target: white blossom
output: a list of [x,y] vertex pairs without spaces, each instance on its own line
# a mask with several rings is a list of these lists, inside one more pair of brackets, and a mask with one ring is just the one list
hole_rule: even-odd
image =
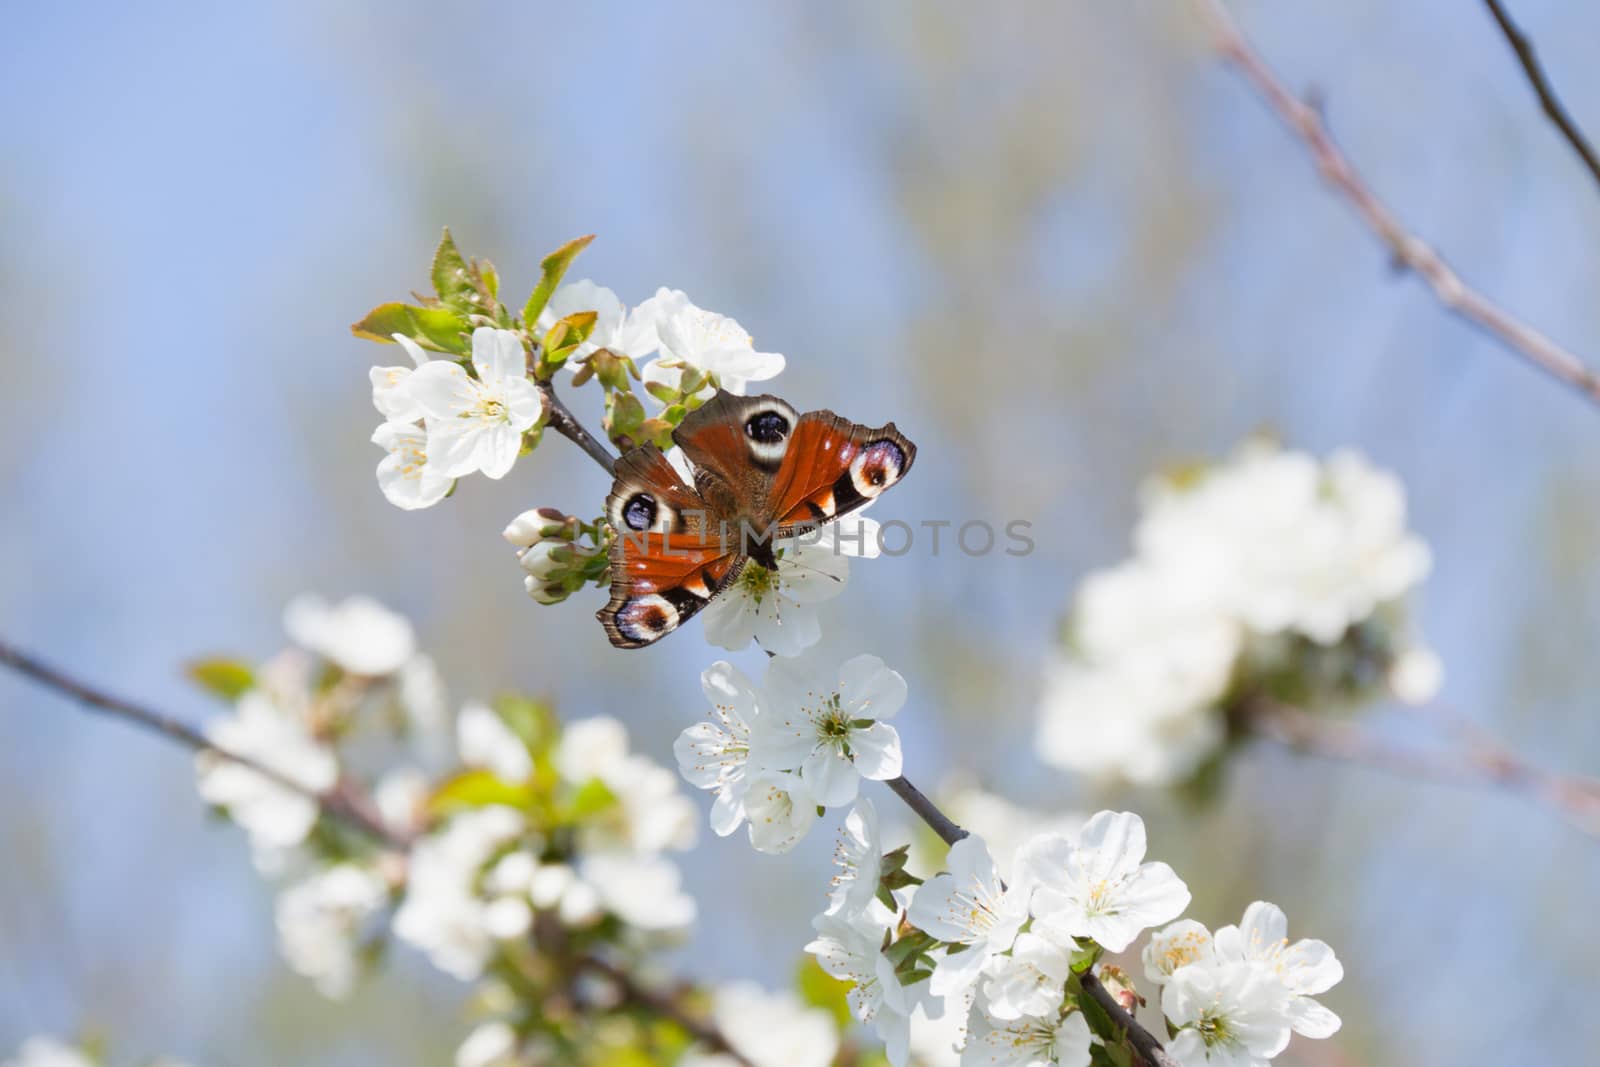
[[1215,955],[1221,963],[1250,962],[1263,967],[1279,979],[1290,995],[1288,1013],[1291,1026],[1297,1032],[1312,1038],[1326,1038],[1336,1032],[1341,1024],[1338,1016],[1311,997],[1325,992],[1342,979],[1343,969],[1330,946],[1320,940],[1304,939],[1290,943],[1287,937],[1287,919],[1283,911],[1273,904],[1257,901],[1248,906],[1239,925],[1221,927],[1214,935]]
[[394,917],[393,928],[397,938],[425,952],[436,967],[462,980],[477,979],[493,950],[494,936],[487,926],[491,901],[477,892],[475,882],[494,852],[523,832],[522,814],[510,808],[493,806],[470,810],[457,815],[441,829],[415,843],[409,859],[406,897]]
[[52,1037],[41,1035],[27,1038],[19,1048],[14,1059],[7,1060],[0,1067],[98,1067],[95,1060],[77,1048]]
[[993,957],[988,963],[981,983],[982,999],[986,1013],[993,1019],[1010,1021],[1029,1016],[1045,1017],[1059,1012],[1070,970],[1075,943],[1069,938],[1053,938],[1032,931],[1019,934],[1010,955]]
[[630,925],[646,931],[670,931],[683,929],[694,922],[697,904],[681,887],[681,873],[675,864],[662,856],[616,851],[588,854],[579,862],[579,871],[584,881],[594,888],[602,905]]
[[381,820],[386,827],[398,834],[408,835],[420,825],[425,818],[427,802],[432,790],[432,782],[426,774],[414,767],[400,766],[386,771],[378,780],[373,791],[373,799]]
[[856,797],[861,779],[886,780],[901,775],[902,757],[898,733],[884,721],[897,713],[907,697],[905,680],[875,656],[859,655],[844,662],[836,671],[825,671],[814,657],[771,660],[765,680],[765,697],[761,713],[752,725],[752,763],[770,771],[799,771],[801,784],[815,804],[827,806],[848,804]]
[[945,956],[937,964],[929,985],[935,997],[958,993],[970,986],[993,956],[1010,950],[1022,925],[1029,919],[1030,887],[1025,884],[1007,890],[984,841],[970,835],[956,842],[948,851],[948,871],[929,879],[916,889],[908,911],[909,922],[941,941],[965,945],[965,950]]
[[1249,963],[1227,963],[1214,966],[1192,965],[1175,970],[1162,991],[1161,1007],[1168,1020],[1180,1029],[1167,1046],[1167,1053],[1183,1067],[1261,1067],[1285,1049],[1291,1032],[1288,1010],[1289,992],[1270,971]]
[[824,1010],[808,1006],[790,992],[768,993],[753,983],[738,983],[717,988],[713,996],[712,1018],[723,1037],[754,1067],[829,1067],[839,1049],[839,1036],[832,1017]]
[[755,351],[751,336],[732,318],[704,310],[694,305],[682,291],[663,288],[636,311],[654,318],[661,354],[643,369],[645,382],[658,382],[676,388],[683,369],[692,368],[715,377],[722,390],[743,395],[749,382],[770,379],[784,370],[785,362],[783,355]]
[[393,334],[393,338],[412,360],[412,366],[374,366],[369,373],[374,407],[390,422],[413,423],[422,419],[422,411],[410,393],[410,377],[414,369],[428,363],[429,357],[415,342],[401,334]]
[[427,457],[440,474],[455,478],[478,471],[495,480],[509,472],[521,450],[523,433],[531,428],[543,414],[543,398],[527,377],[526,353],[517,332],[479,326],[472,336],[472,364],[477,376],[471,376],[454,361],[434,360],[414,371],[409,380],[409,390],[423,411],[427,427]]
[[1165,862],[1142,863],[1147,848],[1144,824],[1136,814],[1102,811],[1089,819],[1075,841],[1060,835],[1045,835],[1026,845],[1024,862],[1035,884],[1032,902],[1032,915],[1069,936],[1093,939],[1110,952],[1122,952],[1143,930],[1179,917],[1190,901],[1190,891]]
[[925,982],[912,986],[902,986],[888,958],[879,950],[886,933],[895,922],[895,915],[876,900],[866,911],[849,915],[825,913],[814,918],[813,926],[818,936],[805,947],[827,973],[851,985],[847,997],[853,1014],[862,1022],[872,1024],[885,1046],[886,1055],[892,1067],[904,1067],[908,1057],[910,1014],[918,1004],[927,1004]]
[[998,1019],[985,1012],[980,999],[969,1017],[966,1045],[960,1062],[963,1067],[1086,1067],[1090,1062],[1091,1033],[1083,1014],[1075,1011],[1062,1018],[1057,1010],[1045,1016],[1024,1016],[1008,1020]]
[[1146,978],[1153,984],[1165,985],[1176,970],[1192,964],[1209,965],[1216,962],[1212,935],[1202,923],[1184,918],[1154,933],[1141,956]]
[[830,524],[805,535],[773,541],[778,568],[772,570],[748,560],[732,585],[709,604],[702,613],[705,636],[710,643],[734,652],[755,641],[767,652],[780,656],[795,656],[820,641],[821,629],[816,606],[841,594],[848,580],[848,557],[878,555],[878,525],[869,518],[851,516],[850,526],[842,536],[839,524]]
[[367,919],[386,902],[388,894],[384,880],[375,872],[351,863],[337,864],[288,887],[278,895],[275,912],[280,949],[292,968],[312,981],[320,993],[332,999],[343,999],[350,991],[358,970],[357,940]]
[[595,351],[605,349],[617,355],[637,360],[654,353],[659,346],[656,321],[657,304],[647,301],[630,312],[611,289],[600,286],[588,278],[559,286],[538,318],[538,329],[542,334],[552,328],[559,320],[580,312],[595,311],[597,316],[591,334],[568,358],[565,365],[574,372]]
[[758,851],[771,854],[787,853],[803,838],[818,818],[814,802],[810,798],[797,775],[781,772],[763,772],[752,776],[745,794],[745,810],[749,825],[749,835],[752,846]]
[[875,809],[869,800],[860,798],[845,818],[834,853],[835,874],[830,887],[830,912],[858,913],[864,911],[879,892],[883,868],[882,858],[884,850]]
[[532,758],[525,744],[493,709],[481,703],[469,703],[462,709],[457,721],[457,747],[460,758],[466,766],[487,769],[502,781],[512,784],[522,783],[531,777],[534,769]]
[[381,491],[392,504],[407,511],[428,508],[445,498],[456,480],[444,474],[438,466],[429,462],[429,446],[426,431],[415,423],[391,421],[381,424],[370,439],[388,453],[378,464],[377,477]]
[[515,1031],[507,1022],[495,1020],[481,1024],[471,1031],[458,1048],[454,1059],[455,1067],[501,1067],[514,1062],[517,1042]]
[[369,596],[352,596],[334,605],[314,594],[302,594],[291,600],[284,610],[284,629],[295,643],[328,659],[349,674],[367,677],[383,677],[399,671],[415,655],[416,643],[413,627],[405,617],[388,609]]
[[730,836],[747,818],[745,799],[749,784],[750,723],[759,713],[760,696],[748,678],[732,664],[719,660],[701,674],[702,689],[712,706],[711,721],[698,723],[684,730],[673,745],[681,776],[695,788],[715,792],[710,819],[711,827],[718,836]]
[[246,830],[258,854],[278,852],[294,847],[304,840],[319,816],[318,795],[334,786],[340,772],[333,750],[309,734],[303,710],[285,707],[260,689],[244,693],[229,716],[213,720],[206,727],[207,737],[226,752],[246,758],[300,788],[294,788],[242,764],[210,752],[201,752],[196,759],[198,793],[209,804],[227,809],[233,820]]

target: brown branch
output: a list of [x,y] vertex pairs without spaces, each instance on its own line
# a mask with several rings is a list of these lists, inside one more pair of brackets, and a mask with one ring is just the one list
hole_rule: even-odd
[[1255,733],[1298,752],[1369,767],[1417,780],[1465,788],[1497,788],[1526,796],[1557,810],[1581,831],[1600,838],[1600,780],[1551,772],[1538,767],[1480,732],[1470,751],[1453,755],[1442,755],[1396,747],[1354,723],[1317,715],[1293,706],[1261,698],[1246,700],[1242,716]]
[[1584,133],[1561,102],[1539,60],[1533,42],[1513,21],[1501,0],[1484,0],[1501,32],[1511,47],[1526,77],[1536,94],[1543,111],[1576,153],[1595,181],[1600,184],[1600,158]]
[[545,401],[546,425],[575,443],[609,474],[613,474],[615,459],[607,447],[594,437],[570,411],[556,393],[551,381],[538,381],[537,385]]
[[900,776],[884,783],[910,807],[912,811],[931,827],[946,844],[951,845],[968,836],[968,832],[946,816],[931,800],[904,777]]
[[747,1067],[755,1067],[750,1060],[731,1045],[725,1036],[712,1024],[696,1016],[683,1005],[679,997],[645,987],[625,970],[597,956],[585,956],[576,963],[580,970],[589,970],[603,976],[614,985],[624,1004],[674,1022],[699,1042]]
[[1430,245],[1408,231],[1362,179],[1331,136],[1318,110],[1294,96],[1250,45],[1221,0],[1193,0],[1212,25],[1221,57],[1234,65],[1290,130],[1304,142],[1325,181],[1345,198],[1392,255],[1396,264],[1421,276],[1444,308],[1490,335],[1515,354],[1594,403],[1600,403],[1600,379],[1580,359],[1467,284]]
[[312,799],[328,814],[347,823],[387,845],[404,849],[409,844],[404,836],[387,828],[362,799],[346,787],[340,785],[326,792],[310,789],[282,773],[251,758],[217,745],[198,729],[176,718],[97,688],[76,678],[5,642],[0,641],[0,663],[42,685],[63,694],[91,711],[117,718],[161,735],[197,752],[207,753],[242,766],[284,788]]
[[1104,986],[1093,973],[1085,973],[1080,978],[1080,984],[1111,1018],[1114,1022],[1124,1030],[1134,1048],[1145,1061],[1153,1067],[1178,1067],[1177,1063],[1165,1051],[1160,1041],[1137,1021]]

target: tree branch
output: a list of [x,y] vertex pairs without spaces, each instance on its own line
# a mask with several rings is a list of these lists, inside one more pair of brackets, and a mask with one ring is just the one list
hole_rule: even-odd
[[63,694],[91,711],[114,717],[163,736],[197,752],[205,752],[242,766],[282,787],[312,799],[328,814],[349,824],[387,845],[403,849],[409,845],[404,836],[389,829],[348,789],[338,786],[326,792],[312,790],[258,761],[215,744],[201,731],[178,719],[94,687],[0,640],[0,663],[42,685]]
[[546,425],[575,443],[610,475],[614,473],[615,458],[606,446],[590,434],[580,421],[573,415],[556,393],[552,382],[545,380],[536,383],[545,401]]
[[1178,1067],[1178,1063],[1166,1053],[1160,1041],[1140,1024],[1099,981],[1093,973],[1086,973],[1080,976],[1080,985],[1127,1034],[1130,1042],[1142,1058],[1153,1067]]
[[1303,141],[1326,182],[1345,198],[1392,255],[1396,263],[1423,278],[1442,307],[1479,328],[1526,361],[1572,389],[1592,403],[1600,404],[1600,379],[1580,359],[1525,322],[1519,320],[1467,284],[1433,248],[1407,230],[1361,178],[1333,140],[1319,112],[1290,93],[1258,53],[1254,51],[1221,0],[1193,0],[1213,27],[1220,55],[1237,68],[1279,118]]
[[1329,718],[1261,697],[1245,700],[1242,713],[1253,732],[1297,752],[1366,766],[1417,780],[1466,788],[1498,788],[1525,795],[1562,813],[1578,830],[1600,838],[1600,780],[1554,773],[1535,766],[1507,748],[1479,733],[1470,753],[1452,758],[1393,746],[1355,724]]
[[884,782],[894,793],[902,799],[913,812],[932,828],[948,846],[968,836],[968,832],[948,818],[931,800],[904,777],[904,775]]
[[1561,102],[1539,60],[1532,41],[1513,21],[1501,0],[1485,0],[1486,5],[1517,58],[1527,79],[1534,90],[1544,113],[1571,146],[1596,182],[1600,184],[1600,158],[1583,132]]

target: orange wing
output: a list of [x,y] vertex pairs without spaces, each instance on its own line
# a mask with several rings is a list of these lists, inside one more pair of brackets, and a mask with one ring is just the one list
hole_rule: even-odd
[[900,480],[910,470],[917,448],[890,423],[880,429],[854,424],[827,410],[804,414],[796,425],[781,464],[775,475],[768,503],[780,536],[791,536],[798,528],[826,522],[860,508]]
[[610,550],[612,581],[610,602],[596,614],[615,647],[640,648],[662,638],[695,614],[736,578],[744,559],[715,538],[705,539],[698,533],[677,534],[619,530]]

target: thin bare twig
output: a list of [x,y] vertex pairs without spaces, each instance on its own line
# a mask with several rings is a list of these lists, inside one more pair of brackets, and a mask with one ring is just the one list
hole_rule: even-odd
[[1501,32],[1511,47],[1540,103],[1542,110],[1573,149],[1596,182],[1600,184],[1600,158],[1586,136],[1560,100],[1541,63],[1531,40],[1512,19],[1501,0],[1484,0]]
[[545,401],[547,427],[555,430],[576,444],[608,474],[614,474],[615,458],[607,448],[587,430],[558,396],[551,382],[543,381],[536,383]]
[[1468,753],[1437,754],[1394,746],[1355,723],[1320,716],[1296,707],[1261,698],[1246,701],[1245,718],[1256,733],[1296,751],[1374,768],[1412,779],[1465,788],[1497,788],[1524,795],[1556,810],[1583,832],[1600,838],[1600,781],[1587,777],[1560,774],[1539,768],[1473,727],[1475,738]]
[[968,832],[948,818],[931,800],[904,777],[904,775],[884,782],[894,793],[902,799],[913,812],[932,828],[946,844],[951,845],[968,836]]
[[1443,307],[1490,335],[1515,354],[1594,403],[1600,404],[1600,378],[1576,356],[1527,323],[1518,319],[1465,282],[1431,246],[1407,230],[1361,178],[1331,136],[1318,110],[1292,94],[1251,46],[1221,0],[1193,0],[1213,27],[1219,53],[1237,68],[1285,124],[1304,142],[1325,181],[1346,199],[1392,255],[1398,265],[1421,276]]
[[195,751],[207,753],[244,767],[282,787],[312,799],[325,811],[388,845],[404,849],[408,843],[404,836],[388,828],[349,790],[340,786],[326,792],[310,789],[270,767],[214,743],[201,731],[178,719],[92,686],[5,642],[0,641],[0,663],[41,684],[64,694],[89,710],[115,717],[161,735]]

